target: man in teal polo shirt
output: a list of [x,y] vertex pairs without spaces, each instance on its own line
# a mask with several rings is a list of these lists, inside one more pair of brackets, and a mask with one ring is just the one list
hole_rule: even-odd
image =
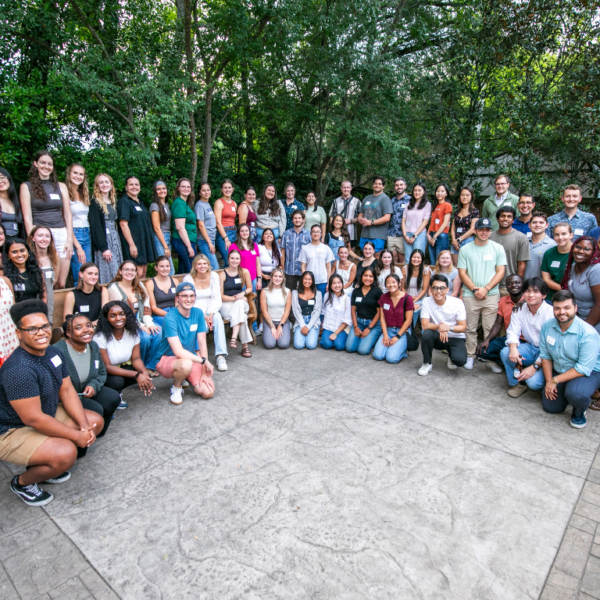
[[580,428],[586,427],[586,411],[592,401],[591,396],[600,386],[600,337],[594,328],[576,316],[577,306],[573,293],[568,290],[561,290],[553,295],[554,319],[547,321],[542,327],[540,335],[540,355],[546,383],[542,396],[542,406],[545,411],[551,413],[563,413],[569,403],[572,407],[571,427]]

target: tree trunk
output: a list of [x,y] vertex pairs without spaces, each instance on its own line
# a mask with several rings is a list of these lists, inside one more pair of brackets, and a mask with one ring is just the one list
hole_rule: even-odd
[[206,90],[205,95],[205,108],[204,125],[203,148],[201,175],[201,183],[207,182],[210,164],[211,153],[213,141],[212,138],[212,104],[214,89],[213,85],[209,85]]
[[[186,63],[189,80],[187,90],[187,98],[189,102],[192,102],[195,90],[194,87],[194,60],[192,46],[192,33],[191,29],[192,17],[192,4],[191,0],[185,0],[184,11],[184,25],[185,41]],[[189,134],[190,142],[190,157],[191,161],[190,168],[190,179],[192,191],[195,189],[195,183],[198,161],[196,135],[196,129],[194,111],[192,106],[189,113],[189,124],[190,130]]]
[[247,172],[248,180],[252,181],[254,178],[256,169],[253,142],[254,144],[253,133],[253,125],[251,115],[251,110],[248,89],[248,68],[245,64],[242,70],[241,77],[243,100],[244,130],[245,136],[245,151],[247,167]]

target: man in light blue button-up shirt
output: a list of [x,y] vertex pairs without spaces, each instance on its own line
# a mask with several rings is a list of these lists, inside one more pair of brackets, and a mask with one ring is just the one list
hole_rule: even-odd
[[540,355],[546,383],[542,396],[542,403],[545,411],[551,413],[563,413],[569,403],[572,407],[571,427],[582,428],[586,426],[586,411],[591,403],[591,396],[600,386],[600,337],[594,328],[576,316],[577,307],[573,293],[567,290],[561,290],[554,295],[553,300],[554,319],[548,321],[542,327],[540,335]]

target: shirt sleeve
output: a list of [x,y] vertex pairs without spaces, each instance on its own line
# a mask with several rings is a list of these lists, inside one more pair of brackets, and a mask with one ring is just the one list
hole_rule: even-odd
[[580,342],[578,359],[574,366],[575,370],[585,376],[589,376],[597,362],[600,351],[600,337],[596,332],[590,333],[586,333]]
[[423,319],[430,319],[431,317],[428,308],[429,303],[427,298],[426,298],[422,301],[421,306],[421,313],[420,318]]
[[539,354],[540,358],[548,360],[553,360],[548,350],[548,346],[546,340],[548,329],[544,324],[541,329],[540,333],[539,346]]
[[600,283],[600,264],[594,264],[590,269],[589,283],[591,287],[592,286],[599,285]]
[[548,266],[549,259],[549,255],[548,251],[546,251],[543,256],[542,261],[540,268],[540,272],[541,271],[549,273],[549,264]]
[[351,316],[351,302],[348,301],[348,297],[344,294],[343,295],[345,306],[344,316],[342,320],[346,325],[351,326],[353,324]]
[[163,321],[162,327],[163,329],[163,336],[167,339],[171,337],[178,337],[177,325],[174,316],[174,311],[169,311]]
[[129,222],[131,214],[131,204],[127,197],[122,197],[117,204],[117,214],[118,220],[123,220]]
[[406,311],[412,310],[413,312],[414,310],[414,302],[412,296],[408,295],[407,295],[405,307]]
[[427,202],[423,213],[423,220],[425,219],[429,219],[431,216],[432,209],[431,204],[430,202]]
[[208,330],[206,322],[203,311],[202,312],[199,308],[199,316],[197,321],[198,325],[198,333],[206,333]]
[[171,211],[172,219],[182,218],[186,218],[187,216],[186,204],[178,199],[172,204]]
[[327,248],[326,255],[326,263],[330,263],[335,261],[335,257],[330,247],[328,246],[325,247]]
[[211,297],[207,309],[208,314],[214,314],[219,311],[222,305],[222,301],[219,276],[214,272],[212,272],[210,281],[211,283],[210,290],[211,288]]
[[195,206],[195,211],[196,220],[200,221],[204,221],[205,219],[205,213],[204,208],[202,205],[202,201],[198,201]]
[[387,197],[383,199],[382,206],[382,216],[393,213],[393,206],[391,200]]
[[299,257],[298,259],[300,263],[306,263],[308,262],[306,253],[304,248],[303,246],[300,252]]
[[523,234],[524,239],[520,239],[519,249],[517,259],[517,261],[530,261],[530,244],[528,238]]
[[151,203],[149,209],[149,211],[150,213],[155,212],[159,212],[159,209],[157,203]]
[[[496,246],[496,266],[507,266],[507,262],[506,255],[504,248],[499,244],[494,242]],[[459,254],[459,263],[460,261],[460,252]]]
[[466,308],[464,303],[463,301],[459,299],[460,303],[458,307],[456,318],[458,322],[458,320],[466,320],[467,318]]
[[3,373],[2,383],[8,402],[40,396],[40,392],[36,372],[29,366],[16,366]]
[[516,312],[512,314],[511,319],[509,326],[507,330],[507,337],[506,344],[518,344],[522,330],[521,321],[522,316],[524,312],[524,307],[520,307],[522,308]]
[[103,334],[96,334],[93,339],[96,343],[100,349],[105,349],[107,348],[107,344],[106,339]]

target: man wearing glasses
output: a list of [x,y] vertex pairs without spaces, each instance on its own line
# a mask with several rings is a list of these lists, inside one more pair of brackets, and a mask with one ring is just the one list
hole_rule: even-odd
[[9,313],[16,326],[20,344],[0,369],[0,460],[29,467],[26,471],[11,480],[11,490],[30,506],[43,506],[52,501],[53,495],[39,488],[38,483],[58,484],[70,479],[69,470],[77,459],[78,448],[84,449],[92,445],[105,423],[100,415],[84,409],[70,378],[64,354],[50,345],[52,326],[48,321],[46,304],[38,300],[27,300],[12,306]]
[[465,365],[467,361],[466,338],[466,307],[461,299],[447,296],[449,288],[448,280],[443,274],[437,274],[432,277],[431,286],[432,296],[428,296],[422,301],[421,316],[422,335],[421,346],[423,357],[423,365],[418,371],[418,375],[425,376],[432,370],[432,355],[433,349],[446,350],[448,354],[447,368],[453,370]]
[[496,193],[485,200],[482,209],[481,218],[486,218],[491,221],[493,231],[498,230],[499,226],[496,217],[496,213],[501,206],[512,206],[516,211],[516,216],[519,217],[520,215],[518,208],[519,197],[509,191],[510,183],[510,179],[506,174],[501,174],[496,177],[494,184]]

